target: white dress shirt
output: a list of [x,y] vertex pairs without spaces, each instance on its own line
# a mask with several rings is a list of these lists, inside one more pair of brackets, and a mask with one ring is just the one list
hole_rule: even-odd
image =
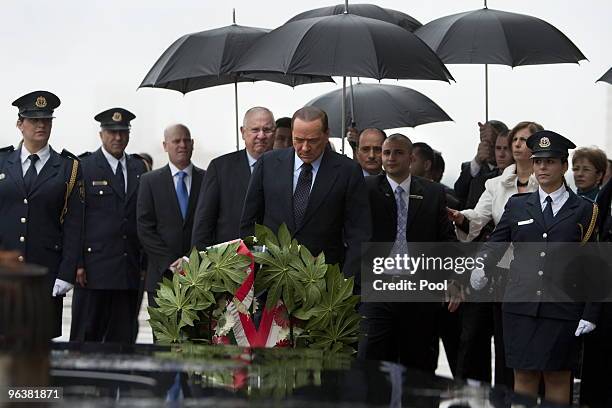
[[117,159],[109,153],[102,147],[101,149],[103,154],[108,162],[113,173],[116,174],[117,166],[121,163],[124,180],[125,190],[124,192],[127,192],[127,183],[128,185],[127,176],[127,162],[125,153],[124,152],[120,160]]
[[566,188],[563,183],[560,188],[553,192],[549,194],[542,190],[541,185],[538,190],[542,211],[543,211],[547,204],[546,199],[547,196],[550,196],[552,200],[552,208],[553,216],[556,216],[558,212],[562,207],[565,203],[569,197],[569,193]]
[[250,152],[246,151],[247,158],[249,166],[249,169],[252,175],[254,168],[254,167],[257,161],[258,160],[254,158],[248,153]]
[[[304,163],[295,152],[293,180],[293,190],[294,194],[301,171],[301,167]],[[316,176],[322,160],[322,158],[325,153],[324,151],[316,160],[311,163],[312,167],[312,171],[311,192],[315,181]]]
[[50,147],[48,144],[38,151],[33,153],[28,151],[26,147],[22,143],[21,150],[21,154],[20,158],[22,166],[22,173],[24,177],[26,173],[30,166],[30,160],[28,159],[31,154],[37,154],[39,158],[35,163],[35,168],[38,175],[50,157]]
[[[186,174],[183,179],[186,185],[188,194],[190,194],[191,188],[193,168],[192,162],[187,167],[182,170]],[[181,170],[180,170],[169,161],[169,166],[173,180],[176,191],[178,188],[179,176],[178,174]]]

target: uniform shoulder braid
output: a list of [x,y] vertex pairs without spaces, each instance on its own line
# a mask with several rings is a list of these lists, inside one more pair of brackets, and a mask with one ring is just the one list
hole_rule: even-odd
[[7,147],[0,148],[0,153],[9,153],[15,151],[14,146],[10,145],[11,146],[5,146]]
[[70,152],[65,149],[63,149],[60,155],[65,158],[71,159],[73,160],[80,161],[80,157]]
[[140,155],[136,153],[134,153],[130,154],[131,157],[139,160],[143,163],[145,168],[147,172],[152,170],[151,167],[146,159]]

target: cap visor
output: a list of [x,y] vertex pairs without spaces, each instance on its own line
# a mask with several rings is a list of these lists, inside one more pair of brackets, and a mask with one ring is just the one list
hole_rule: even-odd
[[51,112],[47,111],[25,111],[27,112],[23,112],[19,113],[20,116],[26,118],[42,118],[40,119],[49,118],[54,118],[52,110]]
[[564,153],[556,151],[542,151],[538,152],[534,152],[531,157],[531,159],[536,158],[562,158],[567,156],[567,153]]
[[130,130],[130,126],[123,125],[117,124],[110,124],[108,125],[102,125],[101,127],[102,129],[113,130]]

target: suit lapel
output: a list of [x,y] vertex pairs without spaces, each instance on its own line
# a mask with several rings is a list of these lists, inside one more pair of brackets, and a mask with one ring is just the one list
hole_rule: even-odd
[[162,177],[161,181],[166,194],[169,198],[170,206],[172,208],[169,208],[170,216],[174,218],[177,223],[183,223],[184,221],[181,213],[173,177],[170,169],[169,165],[166,165],[163,170]]
[[6,169],[11,178],[25,197],[26,191],[23,176],[22,166],[20,156],[21,158],[21,149],[17,149],[11,153],[7,159],[7,165]]
[[243,193],[243,197],[245,197],[247,191],[250,178],[252,173],[249,164],[247,156],[246,149],[242,149],[244,150],[239,151],[240,156],[239,165],[236,171],[238,176],[234,182],[239,184],[240,189]]
[[[184,225],[188,225],[192,217],[196,207],[203,176],[203,171],[193,165],[192,170],[192,176],[191,187],[189,197],[187,216],[185,220]],[[177,203],[178,205],[178,198]]]
[[140,175],[139,170],[143,167],[139,166],[139,159],[129,156],[131,155],[126,155],[127,179],[127,188],[126,203],[130,200],[132,196],[137,190],[138,186],[138,182]]
[[547,230],[546,224],[544,220],[541,205],[539,198],[539,193],[537,189],[536,191],[531,193],[526,202],[526,209],[529,214],[540,226],[543,230]]
[[406,231],[409,231],[410,227],[416,218],[419,212],[422,205],[423,199],[423,187],[420,181],[414,176],[411,176],[410,189],[408,203],[408,211]]
[[[302,224],[305,225],[325,200],[325,198],[336,181],[338,173],[335,169],[340,166],[340,163],[332,152],[325,151],[322,158],[312,189],[309,196],[308,203]],[[291,173],[291,187],[293,191],[293,176],[294,160],[292,160]]]
[[111,187],[119,197],[125,197],[125,192],[118,187],[116,182],[115,175],[101,149],[101,148],[94,153],[96,162],[98,166],[102,171],[106,179],[108,180]]
[[59,154],[50,148],[50,156],[38,175],[35,180],[29,195],[33,195],[42,184],[49,179],[57,175],[58,171],[61,161]]
[[394,194],[385,174],[377,176],[379,179],[379,186],[378,184],[379,191],[382,197],[382,201],[385,208],[384,214],[380,214],[382,217],[385,213],[390,216],[389,219],[392,220],[393,236],[395,237],[397,229],[397,205]]

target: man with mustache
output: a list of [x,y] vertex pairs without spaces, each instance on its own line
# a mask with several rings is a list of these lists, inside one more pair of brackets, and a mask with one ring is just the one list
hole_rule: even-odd
[[102,145],[99,150],[82,158],[86,207],[84,221],[84,241],[76,277],[77,283],[73,299],[70,341],[117,342],[130,343],[134,341],[139,289],[142,253],[136,230],[136,202],[140,176],[150,169],[144,159],[137,155],[124,153],[130,134],[130,122],[135,118],[134,114],[123,108],[112,108],[98,114],[94,119],[100,123],[101,129],[99,133]]
[[236,239],[240,236],[240,219],[250,177],[256,163],[264,153],[272,149],[274,144],[275,124],[272,112],[264,107],[253,107],[246,112],[243,121],[243,125],[240,130],[245,144],[245,149],[223,155],[211,161],[206,173],[195,213],[192,237],[192,245],[201,250],[208,246]]
[[365,128],[359,135],[357,139],[357,150],[355,156],[362,169],[364,177],[381,174],[382,168],[382,145],[386,138],[385,132],[377,128]]

